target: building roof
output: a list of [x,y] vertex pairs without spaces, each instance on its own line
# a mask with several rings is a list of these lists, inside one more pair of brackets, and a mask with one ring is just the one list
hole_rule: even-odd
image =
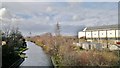
[[86,31],[92,31],[105,30],[111,30],[120,29],[120,24],[115,24],[117,25],[111,25],[99,26],[91,27],[87,27]]

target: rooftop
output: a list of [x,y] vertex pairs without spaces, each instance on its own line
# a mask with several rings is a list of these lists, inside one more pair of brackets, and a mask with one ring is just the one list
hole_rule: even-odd
[[120,29],[120,24],[115,24],[117,25],[109,25],[99,26],[91,27],[87,27],[86,31],[92,31],[105,30],[111,30]]

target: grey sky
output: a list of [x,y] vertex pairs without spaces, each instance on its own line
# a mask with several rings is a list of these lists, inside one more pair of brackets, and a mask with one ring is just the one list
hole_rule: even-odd
[[[5,17],[1,19],[9,20],[13,20],[12,25],[13,23],[15,27],[17,25],[20,29],[23,34],[24,35],[28,35],[29,32],[32,32],[33,35],[38,34],[36,35],[41,34],[47,32],[54,32],[54,27],[58,20],[59,24],[60,22],[61,28],[61,33],[67,35],[77,35],[77,32],[83,29],[83,27],[88,26],[109,25],[107,24],[117,24],[118,22],[118,3],[116,2],[3,2],[2,4],[2,8],[6,8],[7,10]],[[3,23],[5,22],[3,21],[2,21]],[[12,19],[7,19],[10,18]]]

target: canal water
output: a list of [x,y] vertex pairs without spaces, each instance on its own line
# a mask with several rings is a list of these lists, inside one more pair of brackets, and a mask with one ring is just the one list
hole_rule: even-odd
[[29,49],[23,53],[26,53],[26,56],[29,58],[25,58],[25,60],[20,66],[20,68],[24,67],[25,66],[52,66],[51,60],[50,57],[48,57],[44,51],[43,52],[42,48],[31,42],[27,42],[27,46]]

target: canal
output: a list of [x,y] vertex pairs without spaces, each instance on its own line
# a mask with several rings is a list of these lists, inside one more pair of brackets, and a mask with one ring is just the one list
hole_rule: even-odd
[[27,46],[29,49],[23,53],[26,53],[27,58],[25,58],[25,60],[20,66],[20,68],[24,67],[25,66],[35,66],[39,67],[40,66],[44,66],[49,67],[50,66],[51,68],[52,65],[50,57],[46,55],[46,54],[42,49],[42,48],[31,42],[27,42]]

